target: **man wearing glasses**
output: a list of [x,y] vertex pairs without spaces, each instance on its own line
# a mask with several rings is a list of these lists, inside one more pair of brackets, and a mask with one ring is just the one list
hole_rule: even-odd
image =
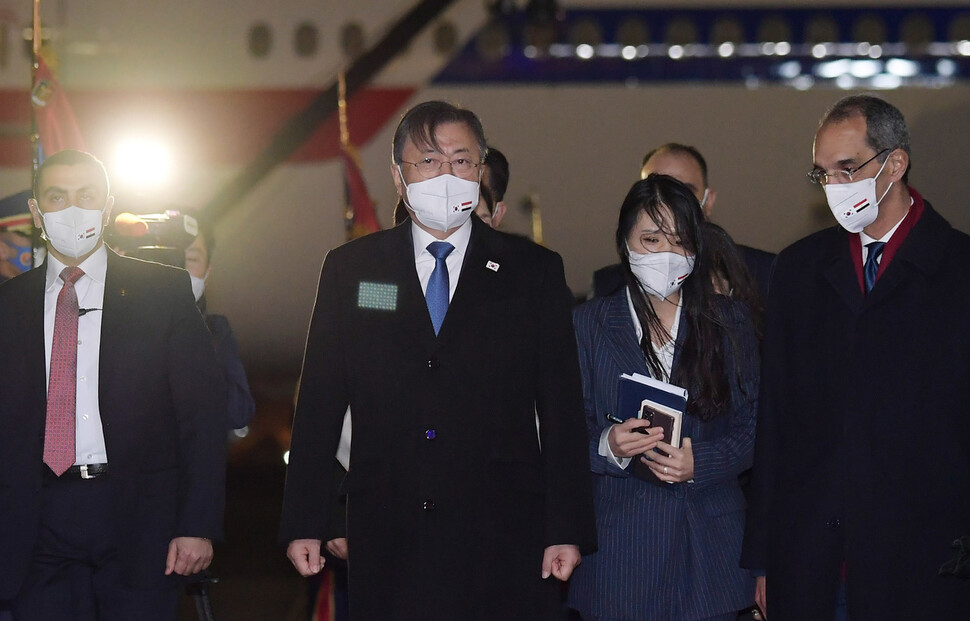
[[760,408],[750,508],[743,565],[766,570],[757,598],[771,618],[790,620],[858,619],[970,619],[970,584],[951,575],[952,544],[970,529],[970,326],[965,317],[970,304],[970,237],[953,229],[908,182],[911,138],[900,110],[878,98],[860,94],[840,100],[824,115],[814,141],[814,168],[808,176],[821,186],[838,225],[793,244],[778,256],[771,281],[764,347]]
[[[410,218],[396,228],[367,236],[330,251],[325,261],[310,327],[292,437],[281,530],[289,558],[303,576],[321,569],[320,545],[340,536],[337,497],[345,493],[351,619],[556,619],[560,591],[557,580],[567,580],[581,555],[596,548],[583,402],[571,316],[572,296],[566,285],[560,256],[523,239],[496,231],[471,215],[477,204],[486,137],[476,115],[443,102],[426,102],[411,109],[403,118],[394,136],[391,173]],[[353,442],[348,475],[338,487],[330,474],[347,405],[353,410]]]

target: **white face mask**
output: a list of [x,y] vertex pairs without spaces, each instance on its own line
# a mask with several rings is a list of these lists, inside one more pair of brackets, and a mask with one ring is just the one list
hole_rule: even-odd
[[660,299],[665,299],[680,289],[683,283],[692,272],[695,261],[695,256],[686,256],[672,252],[661,252],[641,254],[633,251],[628,246],[629,261],[632,272],[644,289],[651,295]]
[[462,179],[450,174],[444,174],[408,185],[405,181],[399,165],[398,169],[407,191],[405,202],[420,223],[433,230],[448,231],[465,223],[470,217],[479,202],[479,182]]
[[829,207],[839,224],[850,233],[858,233],[875,221],[878,215],[878,205],[894,183],[890,183],[882,197],[876,198],[876,180],[888,161],[888,157],[880,168],[875,177],[848,183],[834,184],[830,183],[823,186]]
[[104,207],[100,210],[83,209],[76,206],[71,206],[62,210],[42,214],[45,235],[52,246],[63,255],[76,259],[89,253],[96,247],[101,238],[103,229]]
[[205,286],[208,275],[208,270],[204,277],[200,278],[194,275],[190,274],[191,286],[196,303],[200,300],[205,290]]

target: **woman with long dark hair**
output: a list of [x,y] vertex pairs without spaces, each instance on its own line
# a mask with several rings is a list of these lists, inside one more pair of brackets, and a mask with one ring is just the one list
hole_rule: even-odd
[[[599,552],[585,558],[573,577],[569,600],[587,621],[735,619],[737,611],[753,601],[754,581],[739,565],[745,506],[737,476],[751,465],[758,381],[758,343],[745,304],[715,292],[711,258],[702,232],[703,214],[689,188],[669,176],[652,175],[632,186],[620,210],[615,240],[628,285],[610,296],[589,301],[575,311],[595,492]],[[670,445],[659,427],[617,410],[619,376],[638,372],[688,390],[681,448]]]

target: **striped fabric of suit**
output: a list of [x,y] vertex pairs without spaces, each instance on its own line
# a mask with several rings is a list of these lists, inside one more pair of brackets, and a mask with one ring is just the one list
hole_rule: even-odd
[[[580,358],[594,486],[599,552],[584,558],[571,581],[569,603],[588,621],[703,619],[735,611],[753,602],[753,579],[739,565],[745,504],[737,478],[751,463],[755,426],[759,362],[757,342],[749,320],[740,305],[724,297],[725,311],[737,336],[737,350],[730,353],[726,367],[737,371],[730,408],[707,423],[693,416],[685,417],[683,433],[692,440],[695,469],[694,483],[656,485],[631,476],[632,465],[624,470],[598,454],[599,437],[607,424],[605,414],[614,412],[617,401],[617,380],[622,373],[649,374],[633,325],[624,287],[609,297],[593,299],[576,309],[574,315]],[[685,327],[677,337],[681,343],[686,336]]]

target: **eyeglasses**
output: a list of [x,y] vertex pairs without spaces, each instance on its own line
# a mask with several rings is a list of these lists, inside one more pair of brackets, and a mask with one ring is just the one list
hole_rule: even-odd
[[884,153],[893,149],[888,148],[884,148],[864,163],[853,169],[845,169],[832,173],[828,173],[824,170],[820,168],[815,168],[807,174],[808,178],[813,182],[821,186],[823,186],[833,181],[842,183],[853,182],[853,175]]
[[402,164],[408,164],[414,166],[421,175],[426,178],[430,178],[436,175],[443,165],[447,164],[450,165],[452,172],[457,176],[465,176],[469,174],[481,164],[472,161],[466,158],[460,158],[450,161],[443,161],[428,157],[417,162],[411,162],[401,161]]

